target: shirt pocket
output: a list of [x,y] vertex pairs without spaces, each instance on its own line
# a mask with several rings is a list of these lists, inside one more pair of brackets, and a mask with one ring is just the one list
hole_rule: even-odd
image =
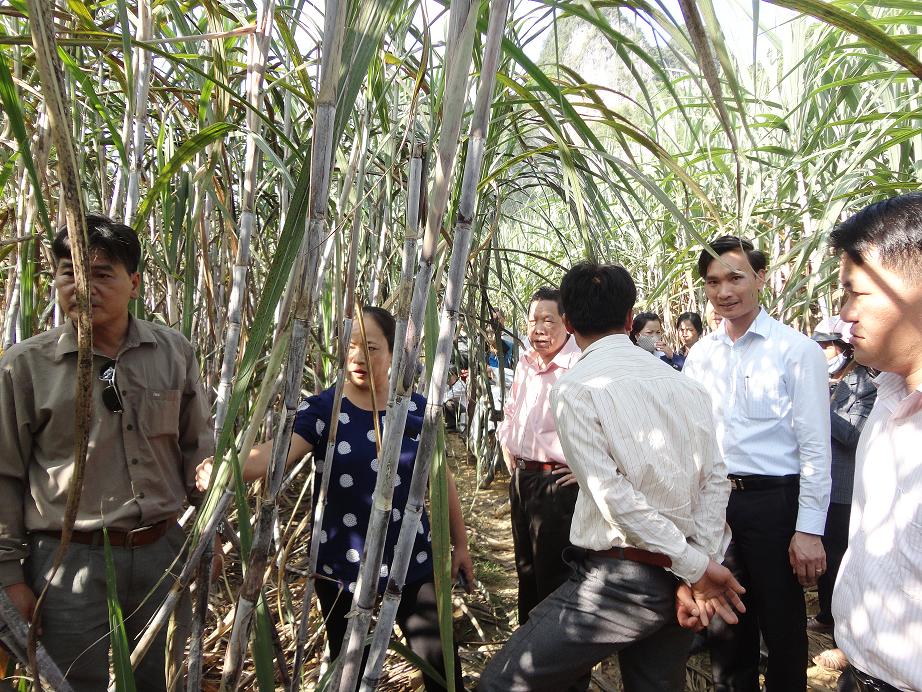
[[758,373],[760,374],[747,375],[744,380],[745,411],[748,418],[754,420],[760,420],[777,419],[782,417],[782,397],[784,393],[783,382],[773,373]]
[[170,436],[177,437],[179,432],[179,418],[181,394],[181,390],[147,390],[142,400],[142,405],[140,410],[141,418],[139,422],[141,428],[148,437]]

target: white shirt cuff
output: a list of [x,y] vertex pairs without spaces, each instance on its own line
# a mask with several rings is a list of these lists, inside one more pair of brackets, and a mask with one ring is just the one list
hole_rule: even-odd
[[796,531],[820,536],[824,536],[826,520],[826,511],[801,507],[799,510],[796,525]]
[[698,581],[704,574],[709,562],[709,557],[699,549],[689,544],[687,544],[683,554],[677,558],[672,558],[672,562],[671,571],[679,577],[690,583]]

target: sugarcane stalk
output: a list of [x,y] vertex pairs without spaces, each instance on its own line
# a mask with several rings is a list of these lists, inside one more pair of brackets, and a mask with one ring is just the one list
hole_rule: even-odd
[[[262,156],[256,141],[261,132],[261,121],[257,114],[261,100],[261,91],[274,19],[275,0],[265,0],[257,6],[256,30],[248,36],[247,71],[245,85],[246,100],[249,105],[246,116],[247,131],[241,199],[241,210],[231,293],[228,301],[226,335],[216,406],[215,425],[215,440],[219,439],[222,433],[231,392],[242,328],[242,315],[249,264],[251,240],[256,218],[255,209],[257,177]],[[241,590],[235,617],[248,623],[261,587],[262,568],[249,571]],[[249,629],[240,632],[235,621],[234,634],[228,647],[222,686],[230,676],[238,680]],[[258,567],[261,554],[265,560],[262,541],[268,541],[268,536],[256,535],[251,567]],[[211,586],[207,583],[199,583],[199,588],[207,591]]]
[[64,213],[72,259],[76,289],[78,347],[74,415],[74,463],[68,490],[62,525],[61,541],[54,558],[50,578],[38,599],[30,628],[28,652],[31,667],[38,680],[38,672],[35,651],[37,624],[47,587],[60,566],[68,548],[77,514],[83,483],[88,444],[93,382],[92,373],[92,329],[88,275],[90,263],[86,240],[87,230],[78,170],[71,133],[63,75],[57,49],[51,10],[44,0],[28,0],[29,19],[37,69],[46,103],[49,131],[56,150]]
[[204,635],[205,626],[208,610],[208,602],[209,590],[201,588],[202,584],[210,583],[212,572],[212,563],[213,549],[211,544],[206,544],[195,577],[198,587],[195,594],[194,614],[190,631],[190,647],[188,657],[188,668],[186,688],[188,692],[197,692],[201,691]]
[[252,233],[255,226],[255,207],[257,180],[261,156],[257,143],[261,130],[261,120],[257,114],[261,99],[261,89],[264,77],[268,48],[273,26],[275,0],[264,0],[257,6],[256,31],[248,35],[248,51],[246,85],[246,99],[249,106],[246,117],[247,131],[244,174],[242,181],[241,210],[231,293],[228,303],[227,314],[226,337],[216,406],[215,425],[215,440],[220,437],[225,421],[227,407],[230,398],[242,327],[241,315],[245,296]]
[[244,650],[267,558],[269,536],[274,519],[275,500],[283,478],[294,420],[300,395],[300,385],[307,347],[307,338],[314,299],[313,283],[319,263],[322,240],[326,226],[333,147],[333,124],[335,119],[337,86],[346,22],[346,3],[339,0],[328,0],[326,5],[320,89],[317,97],[311,157],[308,227],[294,272],[300,275],[294,307],[294,322],[291,345],[286,364],[285,412],[280,429],[274,437],[272,456],[268,472],[267,497],[263,501],[247,574],[239,595],[234,626],[225,658],[221,689],[236,689],[242,669]]
[[[27,653],[29,636],[29,624],[22,617],[6,593],[5,589],[0,589],[0,639],[9,651],[23,664],[28,664],[28,657]],[[40,642],[36,644],[35,658],[37,665],[36,670],[48,683],[51,688],[57,692],[71,692],[72,688]]]
[[313,513],[313,518],[307,574],[302,600],[302,607],[299,620],[293,667],[289,688],[290,692],[298,692],[304,659],[304,653],[308,638],[308,623],[314,589],[314,576],[319,558],[320,540],[320,527],[322,527],[329,482],[329,471],[335,449],[345,378],[346,359],[351,339],[355,306],[356,269],[362,216],[361,212],[367,160],[366,156],[370,115],[370,104],[366,104],[359,145],[356,149],[360,153],[350,243],[346,272],[343,330],[338,346],[338,371],[328,432],[328,443],[319,467],[320,481]]
[[[128,183],[124,214],[125,223],[132,223],[140,200],[141,159],[143,155],[146,135],[148,98],[153,61],[151,52],[139,46],[135,49],[134,63],[137,67],[134,85],[134,111],[129,128],[132,139],[129,155]],[[148,0],[138,0],[136,38],[140,45],[152,38],[152,26],[151,9]]]
[[373,497],[371,514],[353,600],[353,612],[347,632],[347,643],[334,676],[333,688],[345,692],[354,692],[359,678],[363,649],[377,593],[377,586],[388,522],[390,518],[394,486],[408,410],[412,395],[424,316],[434,269],[435,253],[451,185],[451,175],[458,147],[472,53],[478,3],[467,1],[451,3],[448,42],[446,50],[442,130],[440,135],[435,174],[419,270],[417,274],[403,348],[396,350],[392,364],[400,373],[388,400],[379,470]]
[[373,692],[379,683],[390,636],[393,629],[411,555],[423,511],[430,468],[436,447],[446,389],[448,364],[451,358],[466,269],[471,245],[472,225],[476,212],[477,188],[481,175],[500,51],[510,0],[495,0],[492,4],[481,70],[481,78],[471,124],[461,188],[459,206],[438,339],[428,391],[425,417],[406,506],[385,593],[372,640],[368,661],[362,681],[361,692]]
[[[420,220],[423,209],[423,173],[425,166],[425,146],[421,141],[412,143],[408,180],[406,219],[406,229],[402,254],[402,265],[397,288],[397,299],[394,312],[396,320],[395,331],[395,344],[403,344],[405,340],[413,280],[416,268],[416,257]],[[393,391],[396,387],[397,378],[400,372],[393,366],[390,374],[389,391]]]

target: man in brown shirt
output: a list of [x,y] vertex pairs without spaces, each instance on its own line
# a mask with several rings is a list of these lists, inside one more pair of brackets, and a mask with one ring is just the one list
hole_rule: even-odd
[[[87,216],[93,339],[94,386],[85,480],[71,546],[52,581],[41,614],[41,640],[75,690],[104,690],[108,682],[108,621],[102,527],[106,527],[116,566],[118,594],[130,639],[138,637],[170,586],[169,578],[157,583],[169,571],[185,539],[175,519],[193,491],[195,466],[213,452],[209,405],[201,384],[198,364],[191,344],[177,331],[132,317],[127,306],[138,295],[140,246],[133,229],[100,216]],[[55,282],[59,304],[69,317],[66,324],[12,346],[0,359],[0,584],[26,619],[31,618],[37,594],[45,587],[59,539],[74,457],[74,407],[76,372],[75,288],[66,228],[54,238]],[[164,690],[164,628],[160,645],[154,645],[136,673],[138,690]]]

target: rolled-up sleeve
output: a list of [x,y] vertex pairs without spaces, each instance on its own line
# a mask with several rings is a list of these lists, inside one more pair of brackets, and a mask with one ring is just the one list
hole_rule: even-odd
[[730,529],[726,522],[726,508],[730,494],[730,483],[727,476],[727,467],[719,450],[713,420],[710,414],[710,403],[702,387],[701,401],[690,404],[686,413],[686,426],[696,425],[701,428],[701,433],[695,437],[703,442],[693,453],[698,456],[696,462],[700,469],[698,493],[693,506],[694,535],[689,537],[689,542],[699,546],[710,558],[719,563],[723,561],[724,554],[730,540]]
[[26,490],[27,467],[31,452],[32,439],[26,414],[29,393],[14,380],[10,359],[0,357],[0,588],[24,581],[21,561],[28,553],[25,543],[24,514],[24,498]]
[[179,424],[179,442],[182,458],[184,478],[190,502],[196,504],[201,494],[195,489],[195,479],[196,467],[206,458],[214,454],[214,442],[212,421],[210,413],[210,405],[200,376],[198,363],[191,345],[188,345],[188,354],[186,360],[186,382],[183,393]]

